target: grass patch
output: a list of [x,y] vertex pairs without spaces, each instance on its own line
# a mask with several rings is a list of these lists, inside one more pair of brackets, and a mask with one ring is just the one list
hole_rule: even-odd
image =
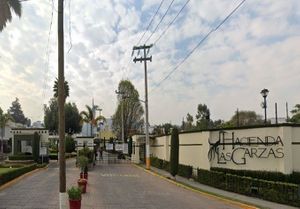
[[17,168],[0,168],[0,175],[2,175],[13,171],[19,169]]

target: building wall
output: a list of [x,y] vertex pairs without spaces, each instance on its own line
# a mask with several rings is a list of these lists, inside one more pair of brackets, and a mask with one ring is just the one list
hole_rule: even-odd
[[[226,129],[225,132],[215,131],[191,132],[179,134],[179,164],[190,165],[196,168],[209,169],[212,167],[216,167],[240,170],[253,170],[276,171],[288,174],[294,171],[300,171],[300,127],[290,125],[237,129]],[[151,145],[150,154],[161,159],[169,161],[170,157],[170,148],[171,136],[160,136],[151,141]],[[137,138],[135,142],[137,144],[145,143]],[[137,146],[135,152],[138,153]]]

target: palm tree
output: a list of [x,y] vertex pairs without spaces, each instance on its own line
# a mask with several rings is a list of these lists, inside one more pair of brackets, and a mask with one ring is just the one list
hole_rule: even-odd
[[[53,89],[54,93],[54,97],[57,98],[58,98],[58,80],[57,77],[54,83]],[[64,82],[65,100],[69,95],[69,86],[67,81]]]
[[95,110],[93,110],[90,106],[86,105],[87,111],[82,111],[80,114],[82,118],[82,122],[85,122],[91,124],[91,136],[93,136],[92,132],[93,128],[93,126],[96,126],[98,122],[102,120],[105,121],[105,117],[101,116],[101,115],[95,118]]
[[12,18],[12,11],[14,11],[14,12],[17,16],[21,17],[22,9],[21,5],[20,0],[1,0],[0,3],[0,33],[6,26],[7,22],[11,22]]
[[3,148],[4,138],[3,140],[5,130],[5,126],[9,120],[12,120],[12,117],[8,114],[4,114],[2,109],[0,107],[0,120],[1,136],[1,151],[0,153],[3,154]]

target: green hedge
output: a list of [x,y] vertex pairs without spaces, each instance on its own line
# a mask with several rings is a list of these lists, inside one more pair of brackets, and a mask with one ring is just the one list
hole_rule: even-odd
[[22,175],[26,173],[41,167],[46,166],[44,165],[40,166],[36,164],[31,164],[33,165],[26,166],[13,170],[10,172],[5,173],[1,175],[0,176],[0,185],[2,185]]
[[263,171],[259,171],[241,170],[237,170],[222,168],[218,168],[214,167],[216,168],[211,168],[211,170],[240,176],[244,176],[261,179],[271,181],[276,181],[292,183],[296,184],[300,184],[300,172],[293,172],[292,174],[288,175],[278,172]]
[[[57,153],[50,153],[49,155],[49,159],[52,160],[57,160],[58,158],[58,157]],[[78,156],[77,155],[76,153],[65,153],[65,157],[66,159],[74,157]]]
[[10,157],[9,155],[9,160],[34,160],[33,156],[31,155],[11,155]]
[[[162,169],[166,171],[169,171],[170,165],[171,164],[167,161],[160,159],[156,157],[151,157],[150,161],[152,166],[156,167],[157,168]],[[183,177],[190,178],[192,177],[192,173],[193,169],[192,166],[190,166],[179,164],[178,169],[178,175]]]
[[249,177],[234,175],[228,173],[224,173],[219,171],[210,171],[201,169],[197,169],[197,181],[201,183],[205,184],[225,190],[247,195],[255,196],[263,199],[285,204],[296,206],[300,207],[300,201],[299,186],[295,184],[286,183],[282,182],[268,181]]

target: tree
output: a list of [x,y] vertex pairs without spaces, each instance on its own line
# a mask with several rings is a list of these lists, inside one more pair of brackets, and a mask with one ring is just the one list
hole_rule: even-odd
[[24,124],[24,125],[29,123],[28,122],[29,119],[25,117],[23,112],[18,98],[16,98],[15,101],[12,102],[12,106],[9,108],[8,113],[9,114],[10,114],[14,121],[14,122]]
[[19,17],[21,17],[22,11],[22,9],[21,4],[19,0],[1,0],[0,3],[0,31],[1,33],[6,26],[7,22],[11,22],[12,18],[12,11]]
[[174,177],[176,176],[178,172],[179,156],[179,139],[178,130],[177,128],[173,128],[171,138],[171,144],[170,161],[170,174]]
[[70,102],[65,104],[65,129],[67,133],[80,133],[82,128],[81,121],[81,117],[79,113],[79,111],[75,103],[70,103]]
[[292,115],[293,114],[290,120],[288,121],[295,123],[300,123],[300,104],[296,104],[293,110],[291,110]]
[[[64,93],[65,91],[64,96],[65,100],[69,95],[69,91],[70,91],[69,85],[67,81],[64,81]],[[58,98],[58,80],[57,77],[54,83],[53,89],[54,95],[52,95],[56,98]]]
[[1,136],[1,154],[3,154],[3,146],[4,142],[3,140],[5,139],[3,139],[5,132],[4,134],[5,130],[5,126],[9,120],[12,120],[12,117],[8,114],[3,113],[3,111],[0,107],[0,120]]
[[183,120],[182,129],[182,130],[187,131],[192,130],[194,128],[193,123],[193,116],[188,113],[187,112],[186,121],[185,123]]
[[95,117],[95,113],[90,106],[86,105],[87,111],[82,111],[80,114],[82,118],[82,122],[85,122],[91,125],[91,136],[93,135],[92,130],[93,132],[93,127],[97,125],[99,121],[103,120],[104,122],[105,120],[106,119],[102,116],[101,115],[97,117]]
[[118,105],[116,110],[112,118],[113,120],[112,126],[114,131],[116,132],[118,137],[121,138],[122,132],[122,107],[123,105],[124,128],[124,138],[126,143],[128,137],[136,133],[139,133],[144,124],[143,113],[144,115],[144,110],[141,103],[139,99],[139,94],[132,83],[128,80],[121,80],[118,87],[118,91],[124,93],[119,95],[118,96]]
[[[81,132],[81,117],[75,103],[66,103],[65,106],[65,132],[70,133],[77,133]],[[51,132],[59,133],[58,132],[58,106],[57,99],[53,98],[49,101],[49,106],[45,105],[44,108],[44,123],[46,128]]]
[[210,111],[207,106],[206,104],[199,104],[197,108],[196,121],[197,128],[204,129],[205,129],[209,128],[211,124],[210,115]]
[[73,136],[68,135],[67,137],[66,135],[65,142],[65,149],[66,153],[73,153],[71,152],[75,151],[75,142],[73,138],[71,137]]
[[254,111],[238,111],[240,112],[235,112],[235,113],[228,122],[224,123],[225,127],[235,127],[239,125],[240,126],[244,126],[259,125],[264,124],[264,120],[263,120],[261,115],[259,115]]

